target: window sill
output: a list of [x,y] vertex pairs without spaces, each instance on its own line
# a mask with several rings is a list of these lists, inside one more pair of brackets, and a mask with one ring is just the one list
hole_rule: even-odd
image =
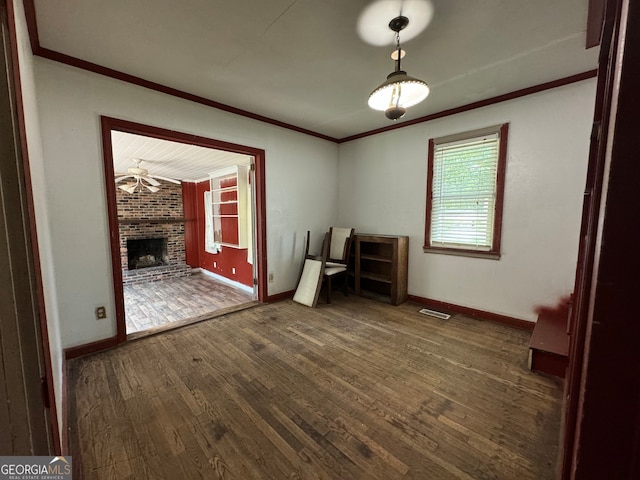
[[427,246],[423,246],[424,253],[431,253],[448,255],[469,257],[495,260],[499,260],[501,256],[499,252],[468,250],[451,248],[431,247]]

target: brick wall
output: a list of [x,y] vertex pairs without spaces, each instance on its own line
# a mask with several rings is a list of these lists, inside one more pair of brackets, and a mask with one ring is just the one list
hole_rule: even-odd
[[[123,283],[128,284],[179,276],[184,276],[190,274],[190,267],[186,265],[185,254],[185,235],[184,222],[175,220],[183,220],[183,198],[181,185],[161,181],[160,190],[154,193],[144,188],[139,188],[132,194],[116,188],[116,198],[119,222],[121,263],[122,265]],[[169,260],[169,266],[154,267],[129,271],[126,239],[160,238],[168,238],[167,249]],[[128,223],[134,220],[140,220],[140,222]]]
[[118,188],[116,190],[116,197],[119,219],[158,219],[162,218],[173,219],[180,219],[184,217],[183,210],[183,204],[182,189],[181,185],[160,181],[161,185],[159,191],[155,193],[151,192],[145,188],[138,187],[134,193],[130,194]]

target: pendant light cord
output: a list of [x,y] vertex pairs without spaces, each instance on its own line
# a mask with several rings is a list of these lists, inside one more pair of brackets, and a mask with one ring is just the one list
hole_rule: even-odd
[[396,71],[400,71],[401,69],[401,60],[402,54],[401,56],[402,51],[400,46],[400,42],[399,31],[397,31],[396,34],[396,46],[397,50]]

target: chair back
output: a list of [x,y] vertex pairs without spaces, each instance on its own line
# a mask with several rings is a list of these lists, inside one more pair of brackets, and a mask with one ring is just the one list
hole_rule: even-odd
[[350,228],[330,227],[329,235],[330,243],[328,256],[330,261],[347,264],[351,242],[354,232],[354,228]]

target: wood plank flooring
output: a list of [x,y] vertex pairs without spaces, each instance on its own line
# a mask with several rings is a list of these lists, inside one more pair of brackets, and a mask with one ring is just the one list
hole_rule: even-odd
[[204,274],[198,273],[190,276],[124,286],[125,313],[127,332],[129,334],[165,326],[174,322],[178,322],[253,301],[254,296],[250,293],[218,281]]
[[420,314],[418,305],[407,303],[394,307],[363,298],[335,295],[332,304],[312,309],[287,301],[255,307],[133,342],[104,353],[72,360],[69,365],[70,437],[76,478],[93,479],[363,479],[466,479],[554,479],[559,433],[562,388],[559,380],[531,373],[526,367],[529,333],[457,315],[446,321]]

